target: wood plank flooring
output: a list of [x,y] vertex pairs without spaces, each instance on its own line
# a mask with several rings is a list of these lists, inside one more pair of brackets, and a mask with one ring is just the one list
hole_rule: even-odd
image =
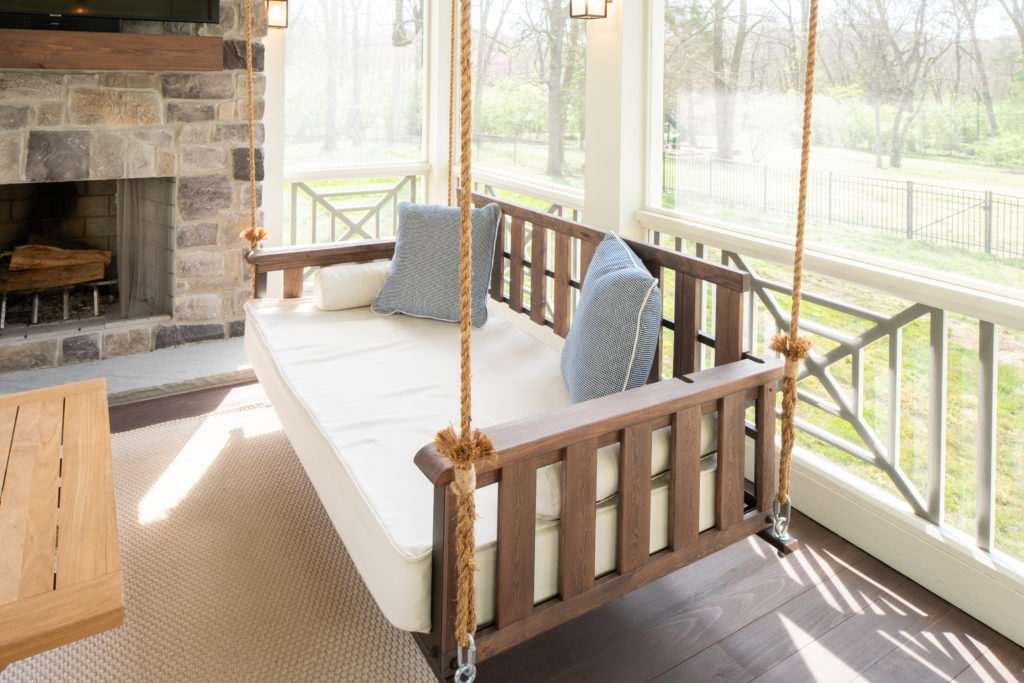
[[[801,551],[783,560],[757,538],[745,540],[479,665],[479,681],[760,681],[948,681],[1024,681],[1023,649],[805,516],[795,515],[793,533],[801,542]],[[157,399],[110,409],[112,431],[121,431],[266,400],[257,383]]]

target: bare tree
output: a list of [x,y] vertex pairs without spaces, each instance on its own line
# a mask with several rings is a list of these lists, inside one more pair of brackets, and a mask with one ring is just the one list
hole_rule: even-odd
[[[987,5],[987,0],[954,0],[954,8],[959,25],[967,27],[971,45],[971,55],[978,73],[980,92],[986,111],[990,133],[994,136],[999,135],[999,130],[993,103],[990,85],[980,44],[977,34],[976,25],[977,16]],[[959,29],[956,35],[960,35]]]
[[567,14],[563,0],[533,0],[528,10],[524,12],[525,27],[517,50],[534,50],[534,71],[538,80],[545,88],[547,100],[547,151],[546,174],[553,177],[562,176],[564,123],[564,95],[562,87]]
[[735,15],[730,12],[735,0],[713,0],[712,11],[712,63],[716,110],[716,136],[717,144],[716,157],[726,159],[732,159],[735,124],[735,111],[736,97],[746,41],[760,20],[751,23],[748,8],[748,0],[739,0]]
[[[326,105],[324,113],[324,121],[323,152],[336,152],[338,135],[336,115],[339,73],[340,67],[340,46],[338,41],[329,40],[325,33],[324,42],[328,47],[326,51],[325,88]],[[320,0],[320,7],[323,14],[323,25],[328,33],[336,27],[337,17],[336,11],[337,3],[333,0]]]
[[1022,56],[1024,56],[1024,2],[1021,0],[999,0],[999,1],[1012,23],[1019,38]]
[[771,5],[775,8],[778,16],[777,20],[783,28],[779,40],[785,56],[784,66],[791,90],[795,92],[802,92],[804,87],[804,64],[806,60],[806,49],[809,15],[809,0],[770,0]]
[[[475,60],[476,74],[473,84],[473,113],[472,118],[474,135],[479,135],[482,129],[482,116],[483,90],[489,79],[491,63],[496,51],[501,44],[499,36],[506,17],[512,4],[512,0],[481,0],[479,7],[479,30],[475,40],[476,53]],[[493,32],[490,27],[493,10],[497,10],[497,19]]]
[[850,0],[842,10],[847,28],[856,38],[853,54],[855,71],[874,108],[876,165],[881,166],[882,124],[882,105],[889,102],[894,108],[890,129],[889,165],[894,168],[901,167],[908,133],[924,102],[933,68],[949,45],[940,43],[940,34],[931,23],[937,20],[937,13],[928,11],[931,6],[927,0],[908,3],[904,0]]

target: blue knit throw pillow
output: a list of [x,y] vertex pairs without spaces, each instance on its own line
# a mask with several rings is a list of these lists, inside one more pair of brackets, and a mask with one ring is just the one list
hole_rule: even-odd
[[575,316],[566,339],[561,358],[561,371],[572,401],[579,402],[608,395],[644,385],[650,373],[661,327],[662,299],[656,280],[646,268],[638,256],[614,233],[609,232],[596,250],[586,275]]
[[[460,296],[459,273],[460,241],[459,208],[403,202],[398,205],[398,220],[395,251],[390,270],[379,295],[371,305],[371,311],[380,314],[398,313],[453,322],[460,321]],[[498,223],[502,212],[495,203],[472,211],[472,261],[471,314],[473,327],[481,327],[487,320],[486,298],[488,290]]]

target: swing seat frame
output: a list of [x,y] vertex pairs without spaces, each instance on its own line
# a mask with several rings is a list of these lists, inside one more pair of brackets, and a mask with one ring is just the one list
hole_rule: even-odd
[[[776,387],[784,369],[781,360],[756,358],[742,350],[743,295],[751,289],[748,274],[651,244],[626,240],[663,287],[673,286],[674,316],[662,320],[663,336],[647,386],[485,429],[495,444],[497,458],[477,464],[477,487],[498,484],[497,564],[494,623],[480,627],[475,636],[478,661],[485,660],[755,533],[786,555],[796,549],[796,540],[781,542],[772,534],[775,491],[775,437]],[[571,289],[581,289],[589,262],[605,233],[584,225],[497,200],[502,211],[489,296],[564,337],[571,319]],[[453,464],[427,444],[415,456],[415,463],[434,487],[431,632],[412,634],[440,680],[451,678],[455,667],[456,556],[455,527],[457,516]],[[266,295],[267,272],[284,270],[285,298],[301,297],[303,268],[392,258],[394,240],[367,241],[249,251],[257,296]],[[537,468],[562,462],[562,505],[559,538],[559,595],[536,606],[533,601]],[[620,444],[615,571],[595,579],[596,449],[614,443]],[[669,532],[667,549],[650,554],[651,474],[651,432],[670,426]],[[698,531],[700,467],[699,438],[701,416],[717,412],[718,436],[714,527]],[[704,303],[713,291],[715,318],[713,335],[702,329]],[[661,343],[672,343],[671,378],[663,379]],[[713,349],[714,367],[698,371],[707,348]],[[479,207],[496,200],[474,193],[473,202]],[[578,277],[573,277],[573,254],[579,255]],[[525,288],[527,272],[534,287]]]

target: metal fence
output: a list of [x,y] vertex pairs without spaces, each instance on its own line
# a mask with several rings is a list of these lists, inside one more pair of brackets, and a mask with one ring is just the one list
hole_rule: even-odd
[[[514,167],[528,169],[535,172],[543,172],[547,164],[548,140],[524,137],[489,135],[474,135],[473,140],[475,152],[479,158],[484,149],[504,154]],[[583,175],[585,156],[585,146],[582,141],[565,139],[562,142],[562,157],[561,170],[563,176],[579,176]]]
[[[820,225],[853,226],[891,234],[911,240],[922,240],[1008,258],[1024,257],[1024,198],[987,191],[952,188],[907,181],[886,180],[831,172],[811,172],[808,178],[808,219]],[[796,170],[666,151],[663,157],[663,192],[675,195],[722,203],[784,217],[796,216],[798,175]]]

